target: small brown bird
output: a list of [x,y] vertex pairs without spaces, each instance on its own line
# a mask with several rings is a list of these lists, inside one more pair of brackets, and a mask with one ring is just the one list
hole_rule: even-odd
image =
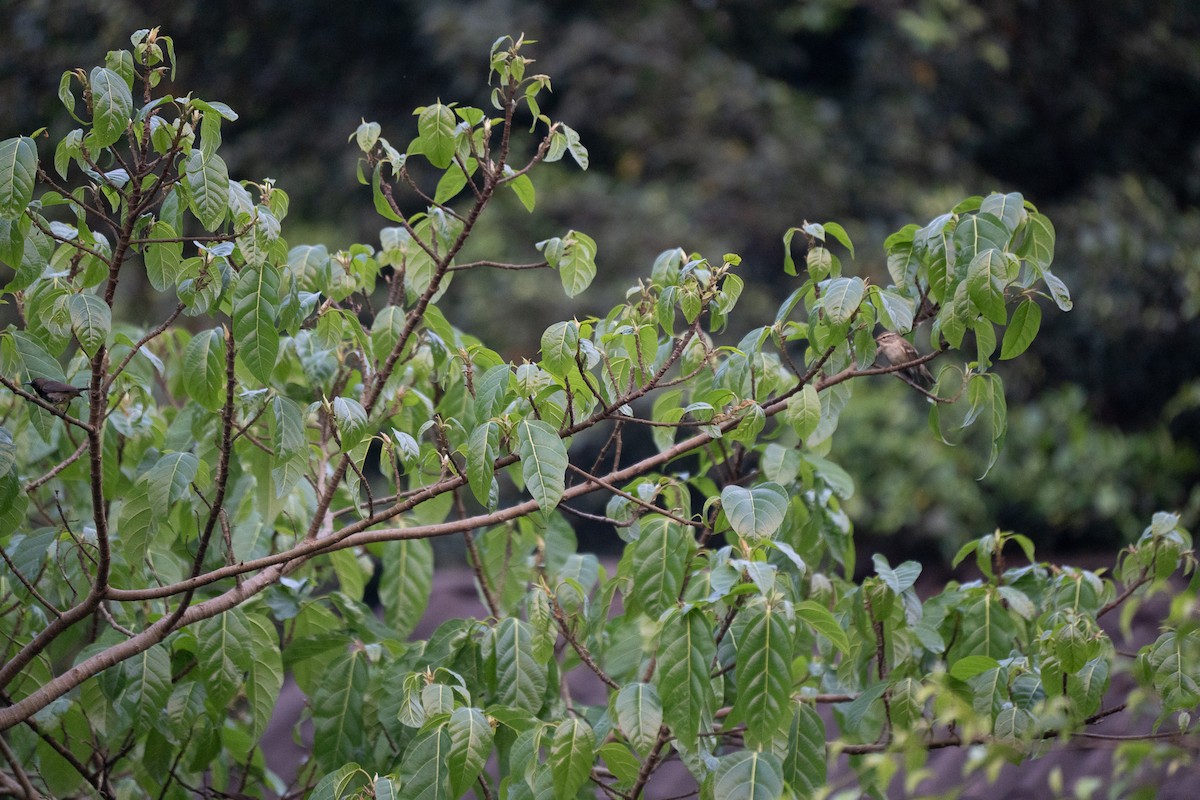
[[83,393],[86,389],[44,377],[38,377],[25,384],[31,386],[38,396],[50,403],[55,405],[68,403],[76,397]]
[[[887,359],[890,364],[897,365],[920,358],[920,354],[911,343],[896,333],[889,331],[885,331],[876,338],[880,351]],[[934,384],[934,378],[924,363],[898,370],[895,374],[902,379],[921,388],[928,389]]]

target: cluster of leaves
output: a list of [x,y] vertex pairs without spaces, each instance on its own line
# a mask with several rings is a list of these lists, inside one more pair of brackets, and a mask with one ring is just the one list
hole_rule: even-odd
[[[856,379],[904,370],[975,341],[962,366],[946,366],[930,398],[936,422],[986,423],[993,454],[1005,435],[1003,388],[990,368],[1004,324],[1000,359],[1020,355],[1039,330],[1041,285],[1065,308],[1067,291],[1050,271],[1054,229],[1018,194],[972,198],[923,228],[907,227],[886,242],[894,284],[883,289],[844,272],[830,245],[854,246],[839,224],[805,224],[784,237],[807,239],[806,270],[772,322],[718,347],[744,286],[734,254],[715,261],[672,248],[608,315],[555,322],[540,337],[540,356],[514,364],[450,322],[436,305],[458,271],[552,269],[569,297],[586,290],[596,272],[597,243],[576,230],[537,244],[541,260],[520,264],[459,258],[481,214],[507,189],[532,212],[535,167],[569,156],[586,169],[587,152],[572,129],[540,113],[549,78],[528,74],[523,40],[498,39],[490,57],[494,111],[437,103],[417,109],[417,135],[402,152],[365,121],[351,137],[363,152],[359,173],[387,221],[378,245],[289,247],[281,235],[289,197],[271,181],[233,182],[218,152],[227,105],[152,91],[174,62],[171,39],[145,29],[93,71],[66,74],[59,95],[82,125],[60,142],[48,173],[31,136],[0,141],[0,258],[14,273],[4,289],[21,318],[0,335],[4,427],[0,428],[0,618],[3,629],[0,790],[19,796],[309,792],[316,797],[639,797],[665,759],[679,757],[713,800],[814,795],[822,789],[830,756],[902,753],[914,771],[931,748],[981,743],[998,755],[1030,755],[1042,739],[1071,735],[1110,712],[1099,707],[1117,655],[1096,619],[1192,565],[1191,540],[1173,515],[1160,515],[1119,564],[1117,579],[1036,563],[1028,540],[1001,532],[970,544],[985,578],[921,600],[913,589],[921,566],[875,558],[873,576],[855,583],[852,527],[842,507],[855,486],[826,455]],[[1197,628],[1180,622],[1136,657],[1145,700],[1189,732],[1197,695]],[[488,618],[450,620],[424,642],[409,639],[432,590],[434,536],[462,535]],[[308,698],[312,755],[290,788],[267,768],[259,745],[287,670]],[[149,329],[122,323],[112,314],[119,283],[141,272],[174,309]],[[603,521],[627,544],[614,573],[577,547],[568,516]],[[906,333],[928,323],[933,353],[876,367],[875,326]],[[863,790],[881,796],[900,762],[890,757],[855,760]],[[82,399],[54,405],[19,379],[68,380],[85,389]],[[1004,570],[1002,547],[1014,539],[1031,565]],[[378,569],[382,617],[363,602],[367,582]],[[593,678],[598,702],[574,697],[568,679]],[[574,503],[592,492],[608,497],[600,515]],[[404,214],[396,194],[420,197],[426,210]],[[534,119],[528,145],[514,122],[519,109]],[[630,459],[625,442],[651,441],[652,453]],[[601,444],[592,464],[581,455],[586,439]],[[832,724],[814,709],[832,703]]]

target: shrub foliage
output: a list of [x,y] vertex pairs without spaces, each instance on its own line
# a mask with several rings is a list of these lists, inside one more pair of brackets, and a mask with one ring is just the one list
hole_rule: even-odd
[[[981,744],[991,758],[1025,758],[1124,707],[1102,704],[1115,670],[1133,668],[1140,686],[1129,700],[1189,734],[1200,681],[1200,636],[1187,603],[1176,603],[1157,642],[1120,655],[1098,621],[1193,568],[1190,538],[1172,514],[1158,514],[1109,575],[1039,562],[1027,537],[998,530],[963,547],[982,577],[917,595],[920,564],[876,558],[857,581],[851,523],[842,507],[855,485],[826,454],[853,389],[936,364],[934,388],[911,387],[938,436],[982,448],[993,463],[1007,430],[1004,391],[993,361],[1019,357],[1038,333],[1045,299],[1068,311],[1070,293],[1052,271],[1053,225],[1018,193],[969,198],[925,225],[907,225],[884,243],[892,285],[875,286],[844,267],[855,246],[841,225],[804,223],[784,235],[785,270],[796,283],[772,320],[751,328],[733,314],[743,286],[738,259],[667,249],[611,312],[553,323],[519,363],[508,360],[440,313],[438,298],[477,270],[545,270],[547,290],[578,296],[596,276],[598,243],[574,229],[537,243],[520,265],[465,254],[478,220],[497,201],[536,209],[535,175],[553,161],[589,162],[576,131],[541,112],[549,77],[531,73],[526,41],[500,38],[490,52],[491,109],[436,102],[416,110],[416,137],[399,149],[366,121],[351,136],[383,226],[378,244],[289,246],[281,234],[289,196],[272,181],[232,181],[220,153],[222,127],[238,116],[222,102],[160,91],[175,69],[172,39],[144,29],[97,67],[64,73],[58,95],[79,126],[44,153],[37,133],[0,141],[0,254],[13,321],[0,335],[0,631],[1,791],[19,796],[250,796],[291,791],[321,797],[639,798],[662,763],[678,757],[713,800],[821,795],[832,759],[848,754],[863,791],[881,797],[901,765],[915,775],[932,749]],[[461,537],[487,618],[449,620],[423,642],[410,638],[432,591],[435,537]],[[259,745],[287,673],[306,694],[311,755],[289,788],[266,768]],[[624,544],[616,567],[578,549],[571,519],[600,523]],[[911,355],[876,364],[878,326],[917,340]],[[148,303],[122,309],[123,285],[148,285]],[[82,396],[56,398],[38,378],[73,384]],[[363,601],[377,572],[380,614]]]

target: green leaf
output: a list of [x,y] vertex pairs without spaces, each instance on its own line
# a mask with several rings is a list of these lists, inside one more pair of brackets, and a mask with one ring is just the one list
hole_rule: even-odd
[[548,668],[546,662],[534,657],[534,630],[527,622],[511,617],[505,617],[493,631],[493,643],[495,663],[495,684],[497,688],[497,700],[500,704],[522,709],[535,714],[541,707],[548,683]]
[[494,734],[492,728],[483,712],[476,708],[461,707],[455,710],[451,715],[446,727],[450,740],[450,749],[448,760],[452,797],[462,797],[483,771],[493,746]]
[[190,341],[184,351],[182,379],[185,391],[189,397],[210,411],[218,410],[225,403],[225,334],[220,327],[196,334]]
[[973,655],[960,659],[952,664],[949,671],[950,675],[958,680],[965,681],[991,670],[996,670],[1001,666],[999,661],[991,657],[980,655]]
[[519,452],[522,462],[522,476],[528,490],[544,512],[548,512],[556,507],[565,490],[565,473],[568,463],[566,447],[555,428],[542,420],[524,419],[517,423]]
[[570,717],[557,726],[550,745],[549,760],[556,797],[563,798],[574,797],[587,781],[595,758],[596,740],[592,728],[583,720],[576,717]]
[[712,776],[712,800],[777,800],[785,795],[782,774],[782,767],[777,756],[770,753],[744,750],[721,756]]
[[843,653],[847,654],[851,653],[851,644],[846,631],[829,610],[813,601],[803,601],[794,605],[793,610],[796,616],[826,638]]
[[95,148],[107,147],[118,141],[124,134],[133,112],[133,101],[130,89],[123,78],[112,70],[100,67],[92,68],[89,76],[93,110],[93,124],[91,145]]
[[779,732],[791,693],[791,663],[793,654],[791,629],[783,609],[760,598],[744,606],[739,615],[740,636],[738,641],[736,674],[738,695],[733,714],[746,722],[745,742],[748,747],[760,747],[771,742]]
[[451,738],[445,727],[441,726],[420,735],[406,747],[399,771],[400,782],[405,797],[414,800],[449,800],[453,799],[450,765]]
[[1020,304],[1014,312],[1004,334],[1000,360],[1012,359],[1022,354],[1030,346],[1040,329],[1042,313],[1036,302],[1027,299]]
[[821,402],[816,388],[811,384],[805,384],[799,393],[795,394],[788,398],[784,416],[801,440],[805,439],[817,429],[821,419]]
[[368,423],[368,417],[365,408],[357,401],[351,398],[338,397],[333,400],[331,405],[334,418],[340,435],[342,451],[349,452],[363,439],[367,431]]
[[95,356],[96,352],[106,343],[111,327],[111,311],[101,298],[91,294],[79,293],[70,296],[69,303],[72,328],[81,347],[89,356]]
[[822,302],[828,319],[832,324],[841,324],[849,321],[861,303],[865,290],[865,284],[861,278],[840,277],[829,280],[825,285]]
[[227,167],[221,156],[214,154],[206,159],[201,151],[197,150],[192,152],[185,162],[185,182],[188,189],[189,208],[207,231],[215,231],[226,218],[229,204],[229,180]]
[[726,486],[721,493],[722,506],[731,526],[740,536],[756,538],[767,538],[776,533],[782,524],[788,508],[788,495],[783,487],[774,483],[766,482],[749,489],[734,485]]
[[511,188],[527,211],[531,213],[534,211],[536,203],[536,193],[534,185],[528,175],[521,175],[507,182],[507,185]]
[[610,742],[599,749],[599,754],[608,768],[617,779],[618,787],[624,788],[633,785],[640,771],[641,763],[630,751],[626,746],[617,742]]
[[473,430],[468,440],[467,457],[467,476],[472,493],[478,502],[486,507],[491,507],[494,476],[494,465],[498,452],[499,426],[494,422],[488,421],[482,423]]
[[252,715],[248,733],[252,741],[258,743],[274,713],[283,680],[283,670],[278,635],[272,623],[258,614],[245,614],[245,624],[250,635],[247,643],[252,655],[250,661],[245,684],[247,700]]
[[[175,285],[180,276],[183,247],[182,242],[172,242],[150,243],[146,245],[144,256],[148,279],[154,289],[161,292]],[[152,226],[148,239],[167,239],[178,238],[178,235],[172,226],[165,222],[159,221]]]
[[702,611],[693,608],[667,620],[660,634],[660,651],[655,679],[662,702],[664,720],[669,729],[687,750],[696,750],[701,729],[707,730],[711,720],[715,701],[709,670],[716,653],[711,623]]
[[163,455],[145,475],[149,501],[152,508],[163,514],[174,502],[188,495],[190,485],[195,479],[199,465],[199,459],[193,453],[177,452]]
[[364,753],[367,728],[363,724],[363,703],[369,680],[366,652],[359,650],[351,650],[343,654],[330,664],[312,696],[313,752],[318,764],[327,769],[335,765],[357,760]]
[[841,224],[834,222],[826,222],[823,226],[824,232],[833,236],[840,243],[848,249],[852,259],[855,253],[853,244],[849,236]]
[[1040,272],[1049,268],[1053,260],[1054,251],[1056,240],[1056,234],[1052,223],[1046,216],[1038,213],[1030,213],[1023,241],[1017,251],[1017,255],[1031,264]]
[[793,704],[796,709],[789,732],[786,752],[782,766],[782,775],[792,789],[801,797],[810,797],[816,789],[827,783],[826,748],[826,735],[824,722],[812,706],[802,702],[797,702]]
[[542,368],[561,379],[565,378],[568,372],[576,369],[576,356],[579,346],[579,323],[572,321],[557,322],[546,329],[541,338]]
[[369,781],[370,776],[356,763],[350,763],[345,765],[333,772],[327,774],[318,782],[308,800],[340,800],[359,787]]
[[1004,255],[999,249],[988,249],[981,252],[970,262],[967,272],[968,294],[973,304],[984,317],[997,324],[1004,325],[1007,319],[1002,288],[1004,284],[1007,266]]
[[261,384],[268,384],[278,356],[280,342],[279,331],[276,321],[279,309],[279,273],[274,265],[265,263],[259,266],[248,266],[243,269],[234,288],[232,316],[234,337],[242,363]]
[[593,280],[596,274],[595,258],[597,253],[597,247],[595,241],[585,234],[571,230],[564,239],[562,256],[555,266],[559,272],[562,285],[567,296],[574,297],[586,290]]
[[168,650],[164,645],[156,645],[131,658],[122,665],[126,676],[127,684],[119,702],[122,711],[130,717],[136,727],[143,730],[152,728],[160,718],[170,696],[172,687],[170,658]]
[[38,162],[36,147],[34,141],[28,137],[18,137],[0,141],[0,219],[13,220],[19,217],[32,199]]
[[644,683],[631,683],[622,687],[614,702],[617,725],[636,751],[645,757],[656,744],[659,731],[663,721],[663,708],[657,691],[653,685]]
[[1051,293],[1052,298],[1059,309],[1065,312],[1073,309],[1073,303],[1068,288],[1062,280],[1061,280],[1047,269],[1043,271],[1043,277]]
[[455,134],[456,122],[452,110],[439,102],[421,109],[418,114],[419,152],[423,153],[433,166],[445,170],[452,162],[455,151]]
[[878,296],[886,327],[902,334],[911,330],[914,318],[914,309],[912,300],[886,289],[878,292]]
[[380,601],[384,608],[384,620],[395,630],[397,638],[403,639],[410,635],[423,616],[430,598],[434,571],[434,558],[432,544],[426,539],[406,539],[382,543],[382,571],[378,590]]
[[680,525],[661,515],[650,515],[642,519],[640,526],[641,532],[637,540],[626,546],[632,550],[633,590],[627,601],[627,612],[633,614],[641,612],[655,619],[677,603],[686,573],[689,551],[687,539]]

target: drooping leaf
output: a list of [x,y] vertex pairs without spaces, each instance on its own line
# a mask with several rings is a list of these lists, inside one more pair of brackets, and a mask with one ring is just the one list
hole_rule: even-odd
[[312,697],[312,713],[314,738],[313,753],[319,764],[326,769],[360,758],[365,746],[366,729],[362,722],[364,701],[369,677],[366,653],[360,650],[352,650],[335,659],[328,668]]
[[0,219],[15,220],[22,214],[32,198],[38,162],[36,147],[33,140],[28,137],[18,137],[0,141]]
[[865,290],[865,284],[861,278],[855,277],[839,277],[831,280],[824,286],[823,307],[830,322],[834,324],[841,324],[849,321],[861,303]]
[[450,767],[451,737],[443,725],[419,735],[406,749],[399,771],[400,782],[405,797],[414,800],[451,800],[453,796]]
[[1014,312],[1005,331],[1001,351],[1000,360],[1006,360],[1017,357],[1025,351],[1033,341],[1040,329],[1042,313],[1036,302],[1027,299],[1020,304]]
[[[153,288],[161,292],[175,285],[180,276],[180,267],[182,259],[183,243],[178,241],[165,241],[157,243],[150,243],[146,245],[144,257],[148,278]],[[152,226],[148,239],[175,239],[179,236],[171,225],[159,220]]]
[[344,397],[338,397],[333,400],[331,407],[340,437],[343,452],[348,452],[361,442],[366,433],[368,425],[368,417],[365,408],[355,399]]
[[632,613],[640,612],[656,619],[666,610],[676,604],[684,579],[690,553],[686,536],[679,524],[663,516],[649,515],[641,520],[639,538],[627,546],[632,549],[633,572],[633,592],[627,600],[627,612]]

